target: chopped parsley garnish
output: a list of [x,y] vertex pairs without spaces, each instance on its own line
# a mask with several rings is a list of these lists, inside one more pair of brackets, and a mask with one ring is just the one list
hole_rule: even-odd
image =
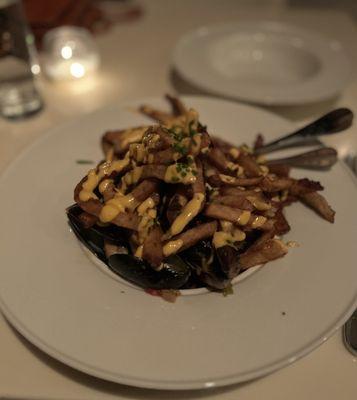
[[82,159],[76,160],[76,163],[79,164],[94,164],[94,161],[92,160]]
[[227,287],[222,290],[222,292],[225,297],[229,295],[232,295],[233,293],[233,288],[231,284],[230,283]]
[[172,146],[173,148],[176,152],[182,154],[180,155],[184,155],[187,154],[188,150],[188,148],[186,146],[182,145],[179,143],[174,143]]

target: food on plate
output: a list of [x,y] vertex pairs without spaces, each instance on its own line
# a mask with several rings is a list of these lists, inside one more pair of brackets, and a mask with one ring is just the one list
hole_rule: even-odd
[[[263,156],[256,156],[253,149],[244,144],[236,145],[211,135],[209,128],[203,125],[196,110],[187,107],[177,98],[166,96],[172,107],[170,114],[145,105],[138,111],[154,120],[152,124],[127,128],[106,132],[101,139],[105,159],[89,171],[77,185],[74,191],[75,204],[67,209],[69,221],[78,238],[115,272],[136,285],[155,292],[203,287],[221,291],[229,291],[232,280],[246,269],[280,258],[288,252],[288,247],[280,238],[291,229],[284,215],[284,208],[297,201],[306,204],[329,222],[333,222],[335,213],[320,192],[323,188],[320,183],[306,179],[295,179],[290,176],[290,168],[284,164],[268,166]],[[264,140],[259,136],[258,145]]]

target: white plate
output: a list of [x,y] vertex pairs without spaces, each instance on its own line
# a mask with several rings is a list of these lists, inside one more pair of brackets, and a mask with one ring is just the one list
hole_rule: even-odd
[[244,100],[255,103],[281,105],[299,104],[321,100],[331,97],[341,91],[351,79],[351,68],[350,63],[341,45],[338,41],[325,38],[314,32],[282,23],[265,21],[253,21],[204,27],[187,34],[181,38],[174,52],[173,60],[175,68],[186,80],[207,91],[228,97]]
[[[31,147],[12,164],[1,179],[0,218],[2,225],[0,236],[0,285],[1,309],[10,322],[29,340],[45,352],[73,367],[93,375],[120,383],[152,388],[186,389],[219,386],[255,378],[289,364],[318,346],[343,323],[356,305],[357,287],[357,269],[355,265],[357,188],[354,182],[340,164],[328,173],[297,173],[321,181],[326,188],[326,196],[337,211],[336,224],[329,224],[298,203],[288,208],[287,215],[293,229],[286,239],[298,241],[302,247],[291,250],[286,257],[268,264],[235,286],[235,294],[225,297],[215,292],[192,296],[183,296],[173,305],[114,279],[89,260],[68,228],[64,210],[72,202],[74,186],[86,172],[88,166],[75,164],[77,159],[100,159],[99,139],[104,130],[148,122],[125,107],[114,106],[97,112],[53,131]],[[235,142],[251,142],[257,132],[264,132],[269,138],[291,130],[290,124],[276,116],[257,109],[220,100],[193,97],[184,99],[188,105],[196,107],[212,132]],[[163,108],[167,104],[157,99],[148,99],[129,105],[134,106],[144,103]]]

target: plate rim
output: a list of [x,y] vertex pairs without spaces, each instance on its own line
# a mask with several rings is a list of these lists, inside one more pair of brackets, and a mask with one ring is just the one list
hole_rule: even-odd
[[[327,100],[332,98],[345,89],[349,82],[353,79],[352,72],[352,62],[343,44],[339,40],[335,40],[331,37],[310,29],[298,25],[272,19],[250,19],[245,21],[231,21],[224,23],[211,24],[198,26],[179,37],[171,54],[172,63],[173,67],[182,78],[190,84],[204,92],[206,96],[214,95],[224,97],[224,99],[232,101],[243,101],[250,105],[281,106],[296,106],[315,103],[319,101]],[[198,80],[194,77],[192,73],[182,66],[180,59],[180,53],[185,46],[188,40],[196,40],[202,31],[215,32],[224,29],[230,29],[235,28],[239,31],[254,26],[259,26],[262,32],[267,30],[276,31],[275,28],[284,32],[297,32],[305,37],[309,37],[322,43],[326,43],[328,39],[336,41],[340,45],[339,53],[344,59],[346,70],[346,76],[340,80],[341,83],[327,94],[319,94],[312,93],[308,96],[304,98],[296,98],[292,97],[280,98],[274,98],[274,96],[256,96],[229,92],[209,83]],[[312,49],[319,52],[319,60],[324,59],[325,51],[320,51],[318,46]],[[295,87],[300,85],[296,84]]]
[[[39,349],[60,362],[92,376],[122,384],[149,389],[172,390],[204,389],[232,385],[264,376],[292,363],[303,357],[322,344],[340,328],[354,311],[357,306],[357,292],[345,312],[322,333],[312,340],[309,345],[303,347],[300,351],[269,364],[262,368],[258,368],[248,372],[228,376],[223,378],[207,379],[161,381],[151,379],[147,380],[110,372],[93,367],[61,353],[35,335],[16,318],[7,306],[0,292],[0,308],[5,317],[14,328],[31,343]],[[9,164],[0,175],[0,185],[4,178],[17,164],[26,154],[31,152],[32,148],[37,146],[48,137],[70,125],[76,124],[92,115],[99,114],[105,110],[122,109],[131,104],[162,98],[158,96],[153,96],[124,101],[110,105],[72,119],[67,122],[49,129],[48,132],[36,139],[33,143],[22,150]],[[285,121],[292,125],[290,121],[272,112],[252,106],[238,103],[223,99],[217,99],[205,96],[182,96],[184,101],[206,100],[220,102],[251,109],[255,109],[261,114],[266,114]],[[357,179],[343,162],[339,161],[349,178],[357,190]]]

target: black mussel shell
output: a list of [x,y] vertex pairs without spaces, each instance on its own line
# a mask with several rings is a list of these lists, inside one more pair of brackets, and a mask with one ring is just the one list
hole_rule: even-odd
[[239,260],[239,253],[237,249],[231,246],[225,245],[227,246],[220,247],[216,249],[216,254],[221,268],[225,275],[230,279],[232,279],[238,275],[241,269],[241,266]]
[[203,240],[183,253],[184,260],[189,264],[197,275],[198,279],[206,285],[201,285],[201,287],[207,285],[211,288],[221,290],[229,286],[230,280],[222,269],[214,248],[210,240]]
[[81,221],[78,217],[83,211],[79,206],[75,204],[66,209],[67,215],[69,220],[74,224],[81,230],[90,231],[100,236],[105,240],[118,245],[124,245],[126,238],[126,233],[124,229],[119,227],[112,224],[105,226],[100,226],[96,224],[89,228],[84,228]]
[[191,272],[190,268],[178,255],[173,255],[165,259],[161,270],[156,271],[145,261],[131,255],[119,254],[115,254],[109,257],[108,262],[109,267],[116,273],[125,279],[145,289],[180,289],[189,279]]
[[104,251],[104,242],[107,241],[114,244],[124,246],[125,232],[118,227],[114,226],[100,227],[102,226],[95,225],[89,228],[85,228],[78,216],[84,211],[77,205],[73,205],[66,210],[69,224],[78,239],[95,255],[102,261],[105,262],[107,258]]
[[104,241],[102,237],[98,235],[90,229],[83,229],[76,221],[69,217],[69,222],[68,220],[69,225],[76,236],[80,242],[86,246],[94,255],[98,257],[101,261],[106,262],[106,256],[104,252]]

